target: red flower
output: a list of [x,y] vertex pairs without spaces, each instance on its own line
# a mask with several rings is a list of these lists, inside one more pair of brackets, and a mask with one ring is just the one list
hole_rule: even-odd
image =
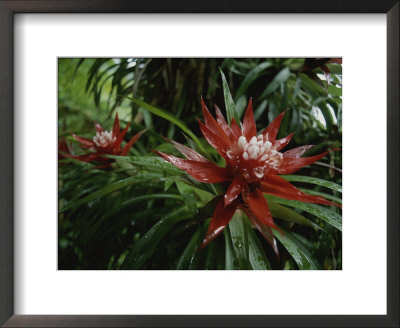
[[95,123],[96,133],[92,140],[72,134],[72,135],[80,144],[82,148],[90,150],[92,152],[81,155],[68,155],[66,156],[87,162],[96,161],[105,164],[100,167],[106,167],[110,165],[112,161],[112,159],[105,157],[106,154],[123,156],[127,155],[132,146],[140,137],[143,134],[144,130],[139,132],[130,139],[122,149],[121,144],[125,135],[129,129],[130,123],[121,131],[120,130],[118,115],[118,112],[115,117],[114,123],[112,131],[106,131],[97,123]]
[[292,137],[293,133],[279,140],[276,139],[281,122],[285,113],[282,113],[274,119],[272,123],[257,136],[257,132],[252,107],[252,100],[250,100],[240,129],[233,118],[230,127],[216,105],[216,121],[202,100],[202,107],[205,124],[199,121],[200,128],[205,138],[218,152],[226,161],[226,167],[219,167],[191,149],[174,141],[170,141],[187,159],[178,158],[158,151],[156,153],[177,167],[185,171],[200,182],[211,183],[230,182],[224,196],[217,205],[207,232],[202,244],[202,248],[220,234],[229,222],[237,208],[244,211],[257,229],[261,232],[277,253],[276,241],[273,236],[271,228],[277,229],[272,217],[266,200],[263,193],[269,194],[288,199],[320,204],[340,206],[321,197],[305,194],[278,175],[290,174],[318,160],[327,154],[327,152],[311,157],[301,157],[311,146],[301,146],[285,152],[280,151],[288,144]]
[[61,160],[70,156],[67,155],[70,155],[72,152],[70,148],[70,146],[65,139],[60,139],[62,140],[58,140],[58,151],[59,149],[58,156],[58,160]]

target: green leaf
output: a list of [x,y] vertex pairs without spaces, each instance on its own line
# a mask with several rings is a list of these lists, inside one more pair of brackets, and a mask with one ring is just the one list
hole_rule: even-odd
[[199,227],[195,232],[189,242],[187,246],[179,259],[176,269],[179,270],[184,270],[189,269],[191,264],[192,264],[199,247],[202,241],[203,231],[203,227]]
[[329,85],[327,89],[329,94],[333,95],[334,96],[342,96],[342,88],[338,88],[332,85]]
[[232,97],[227,81],[224,74],[222,70],[220,69],[221,76],[224,95],[225,104],[227,116],[228,124],[230,124],[233,117],[239,125],[240,121],[239,116],[236,110],[235,104]]
[[244,94],[247,89],[262,73],[264,71],[268,68],[272,66],[272,62],[263,62],[255,67],[249,71],[243,80],[236,92],[235,99],[236,103],[237,102],[241,95]]
[[180,182],[176,182],[176,185],[187,207],[192,214],[196,214],[197,212],[197,201],[195,193],[193,192],[193,188],[184,183]]
[[334,123],[334,119],[331,112],[326,104],[326,100],[322,98],[327,96],[327,91],[320,85],[308,76],[303,73],[299,74],[302,83],[302,87],[315,99],[318,101],[313,103],[320,109],[324,117],[326,124],[326,130],[330,131]]
[[305,60],[304,58],[288,58],[290,59],[286,59],[283,63],[284,66],[288,66],[291,70],[296,71],[301,69],[304,64]]
[[322,96],[326,96],[327,94],[323,87],[304,73],[300,73],[299,76],[301,80],[302,84],[302,87],[315,99]]
[[268,102],[265,98],[255,110],[254,113],[254,117],[256,121],[257,123],[257,121],[261,116],[264,112],[267,107]]
[[125,187],[136,183],[140,183],[160,177],[160,174],[146,174],[144,175],[138,175],[127,178],[111,183],[91,194],[79,200],[67,203],[64,207],[59,210],[59,214],[69,209],[86,203],[116,191]]
[[253,270],[271,270],[270,264],[262,247],[261,243],[252,228],[249,220],[245,220],[247,232],[248,239],[249,255],[249,261],[251,266]]
[[279,218],[284,220],[287,221],[311,227],[318,229],[321,229],[318,225],[303,216],[292,210],[273,201],[269,200],[268,203],[269,208],[273,217]]
[[328,68],[331,74],[337,74],[342,75],[342,65],[340,64],[326,64],[326,65]]
[[153,169],[167,173],[172,174],[185,174],[185,172],[174,166],[174,165],[160,157],[156,156],[123,156],[107,155],[107,157],[117,159],[122,161],[126,161],[135,165],[142,167],[146,169]]
[[330,111],[325,102],[320,102],[322,103],[318,104],[318,107],[321,111],[324,117],[326,123],[326,127],[329,132],[331,130],[333,125],[334,125],[334,120],[332,112]]
[[291,73],[289,68],[287,67],[286,67],[280,71],[273,79],[271,82],[264,91],[259,98],[261,99],[267,96],[273,92],[283,83],[289,78]]
[[239,119],[240,118],[242,117],[244,113],[248,103],[247,104],[247,99],[245,95],[243,95],[236,101],[236,105],[235,105],[238,115]]
[[168,190],[174,182],[174,181],[167,180],[166,182],[165,180],[164,192],[168,191]]
[[342,204],[342,199],[338,197],[328,194],[323,192],[310,189],[302,188],[297,188],[300,190],[310,195],[322,196],[323,197],[334,202],[339,203],[337,204]]
[[221,199],[222,199],[223,195],[215,197],[211,200],[203,207],[199,210],[197,214],[187,225],[188,226],[192,225],[193,224],[197,224],[213,216],[213,214],[218,203]]
[[174,124],[180,128],[191,138],[195,141],[198,146],[203,152],[207,153],[202,144],[200,141],[187,126],[183,121],[176,117],[166,110],[151,105],[135,98],[129,97],[124,97],[130,100],[134,103],[138,105],[147,110],[155,115],[165,119]]
[[299,182],[301,182],[313,184],[325,187],[336,191],[341,193],[342,191],[342,186],[339,185],[335,183],[325,180],[317,178],[305,176],[295,175],[282,175],[281,177],[288,181]]
[[302,202],[293,200],[289,200],[274,196],[270,195],[266,195],[267,201],[274,201],[277,203],[300,209],[316,216],[333,226],[341,231],[342,229],[342,219],[341,215],[325,207],[319,205]]
[[221,259],[223,260],[222,256],[220,257],[218,257],[216,247],[216,243],[211,242],[207,247],[205,250],[206,252],[205,269],[207,270],[220,269],[224,269],[224,265],[222,264],[219,269],[217,266],[217,257],[219,261],[221,264]]
[[151,251],[155,249],[157,245],[167,233],[173,229],[174,225],[181,221],[186,219],[190,216],[189,212],[186,207],[181,207],[166,216],[156,223],[144,236],[140,238],[131,251],[127,256],[122,266],[123,269],[132,268],[134,269],[142,267],[144,262],[151,253]]
[[238,259],[240,269],[250,269],[249,256],[249,248],[247,235],[247,231],[245,223],[245,219],[241,211],[236,211],[229,223],[229,228],[232,241],[233,249],[237,259]]
[[298,265],[300,269],[305,270],[318,270],[319,266],[318,262],[314,259],[312,257],[308,250],[294,238],[290,232],[284,230],[284,236],[283,236],[273,228],[273,232],[276,238],[280,241],[290,254]]
[[224,229],[225,249],[225,269],[228,270],[236,270],[240,269],[238,260],[236,257],[234,250],[230,233],[229,229],[229,225]]
[[133,197],[130,198],[122,202],[117,206],[108,211],[103,214],[103,218],[106,218],[111,216],[119,212],[123,208],[127,207],[136,203],[141,202],[146,200],[165,199],[173,199],[179,203],[183,204],[182,200],[182,196],[174,194],[168,194],[164,193],[162,194],[152,194]]

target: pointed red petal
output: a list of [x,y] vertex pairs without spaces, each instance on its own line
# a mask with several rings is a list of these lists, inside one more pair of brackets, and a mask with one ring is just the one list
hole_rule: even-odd
[[225,181],[229,179],[226,168],[219,167],[213,163],[209,161],[205,162],[200,162],[192,160],[187,160],[180,158],[174,157],[174,156],[157,151],[152,151],[177,167],[185,171],[189,174],[194,178],[202,182],[209,183],[215,183]]
[[249,208],[245,206],[241,206],[241,207],[249,218],[255,227],[257,228],[273,249],[278,259],[279,259],[279,252],[276,240],[273,234],[271,227],[267,225],[262,223]]
[[187,159],[202,162],[209,162],[208,160],[198,153],[192,149],[185,146],[175,141],[164,137],[164,139],[173,144],[176,149],[184,155]]
[[130,140],[124,147],[120,155],[122,156],[126,156],[128,153],[130,149],[133,145],[141,136],[145,131],[144,129],[133,136]]
[[243,135],[249,140],[254,136],[258,135],[257,134],[256,126],[253,112],[252,103],[252,99],[250,99],[247,108],[243,121],[243,125],[242,130]]
[[117,137],[118,136],[120,132],[120,128],[118,116],[118,111],[115,116],[115,118],[114,122],[112,135]]
[[117,137],[113,145],[114,149],[120,150],[120,145],[122,142],[124,137],[128,130],[130,126],[130,123],[127,124],[127,125],[120,134],[115,137]]
[[[285,112],[283,112],[277,116],[267,127],[262,133],[270,142],[275,141],[283,118],[285,114]],[[268,137],[267,135],[268,133]]]
[[246,185],[246,181],[243,179],[237,176],[235,176],[234,180],[233,180],[224,196],[224,205],[226,206],[232,203],[238,196],[242,191],[245,185]]
[[235,140],[238,140],[239,138],[242,134],[241,130],[234,118],[232,118],[231,123],[231,127],[232,133],[234,136]]
[[225,133],[229,138],[231,142],[235,141],[235,139],[232,133],[231,127],[228,125],[224,117],[221,112],[221,111],[217,105],[215,105],[215,110],[217,118],[217,121],[218,123],[224,131]]
[[204,120],[206,125],[208,129],[220,138],[224,143],[228,144],[231,142],[230,141],[227,134],[226,134],[224,130],[217,122],[211,114],[205,104],[203,100],[203,98],[201,98],[201,102]]
[[313,145],[304,145],[306,146],[301,146],[290,150],[283,153],[283,157],[287,157],[298,158],[302,156],[306,151],[313,147]]
[[84,149],[85,148],[90,148],[95,146],[95,144],[92,140],[78,136],[72,133],[71,132],[72,137],[76,139],[76,140],[80,142]]
[[100,133],[104,131],[104,130],[99,123],[95,123],[94,125],[96,129],[97,132]]
[[212,218],[205,237],[202,243],[201,248],[205,247],[206,245],[218,236],[229,222],[234,214],[238,205],[238,201],[236,201],[227,206],[224,206],[224,201],[221,199],[217,205]]
[[274,148],[278,151],[282,149],[287,146],[287,145],[291,140],[294,134],[295,133],[292,133],[287,136],[281,139],[277,140],[273,143],[273,148]]
[[244,195],[244,200],[253,214],[257,217],[260,222],[261,223],[271,227],[276,228],[276,227],[269,209],[268,204],[262,192],[257,189],[256,190]]
[[327,200],[322,197],[317,196],[309,195],[301,191],[284,179],[278,176],[274,175],[268,175],[264,181],[260,183],[260,188],[262,192],[287,199],[292,200],[296,200],[311,203],[336,206],[341,208],[341,205]]
[[229,146],[229,140],[228,143],[224,142],[219,136],[214,133],[204,124],[199,120],[198,121],[201,132],[209,144],[215,148],[221,156],[226,157],[226,152]]
[[284,158],[280,160],[279,165],[278,167],[271,168],[271,172],[275,174],[290,174],[295,172],[301,168],[309,165],[317,161],[323,157],[328,153],[328,151],[315,156],[298,158],[292,157],[284,157]]

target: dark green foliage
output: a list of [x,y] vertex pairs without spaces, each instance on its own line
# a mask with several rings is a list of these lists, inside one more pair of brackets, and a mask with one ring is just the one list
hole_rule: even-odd
[[[148,128],[126,157],[112,157],[115,161],[110,168],[98,169],[94,163],[85,163],[71,159],[59,159],[59,216],[58,221],[59,269],[341,269],[341,211],[337,208],[286,200],[278,197],[267,196],[275,221],[285,232],[284,236],[276,233],[280,255],[279,260],[269,245],[244,214],[236,214],[223,234],[203,249],[199,250],[221,190],[221,186],[201,183],[149,151],[153,148],[179,157],[179,153],[162,136],[167,137],[187,145],[222,166],[223,161],[216,152],[201,136],[196,119],[202,119],[200,100],[201,95],[211,110],[216,103],[228,117],[242,118],[249,98],[253,98],[257,129],[263,129],[282,111],[287,110],[279,132],[279,138],[295,131],[295,136],[286,149],[307,144],[316,145],[305,156],[313,155],[332,148],[341,148],[341,121],[342,113],[341,90],[341,65],[324,59],[280,58],[271,59],[201,58],[157,58],[81,59],[59,59],[59,139],[65,138],[74,154],[84,153],[68,133],[74,133],[91,139],[95,133],[93,123],[98,122],[109,131],[117,111],[123,127],[131,122],[125,141],[142,129]],[[330,153],[318,162],[285,178],[304,191],[340,203],[341,199],[341,151]],[[323,70],[324,64],[330,71],[329,85]]]

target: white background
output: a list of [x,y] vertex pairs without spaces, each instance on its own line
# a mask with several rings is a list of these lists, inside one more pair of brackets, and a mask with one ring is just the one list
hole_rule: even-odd
[[[20,14],[15,17],[15,192],[15,314],[386,314],[386,19],[384,15],[127,15],[56,15]],[[57,162],[57,56],[91,57],[111,56],[154,57],[244,57],[343,56],[343,172],[343,270],[334,272],[318,271],[213,272],[201,271],[57,271]]]

